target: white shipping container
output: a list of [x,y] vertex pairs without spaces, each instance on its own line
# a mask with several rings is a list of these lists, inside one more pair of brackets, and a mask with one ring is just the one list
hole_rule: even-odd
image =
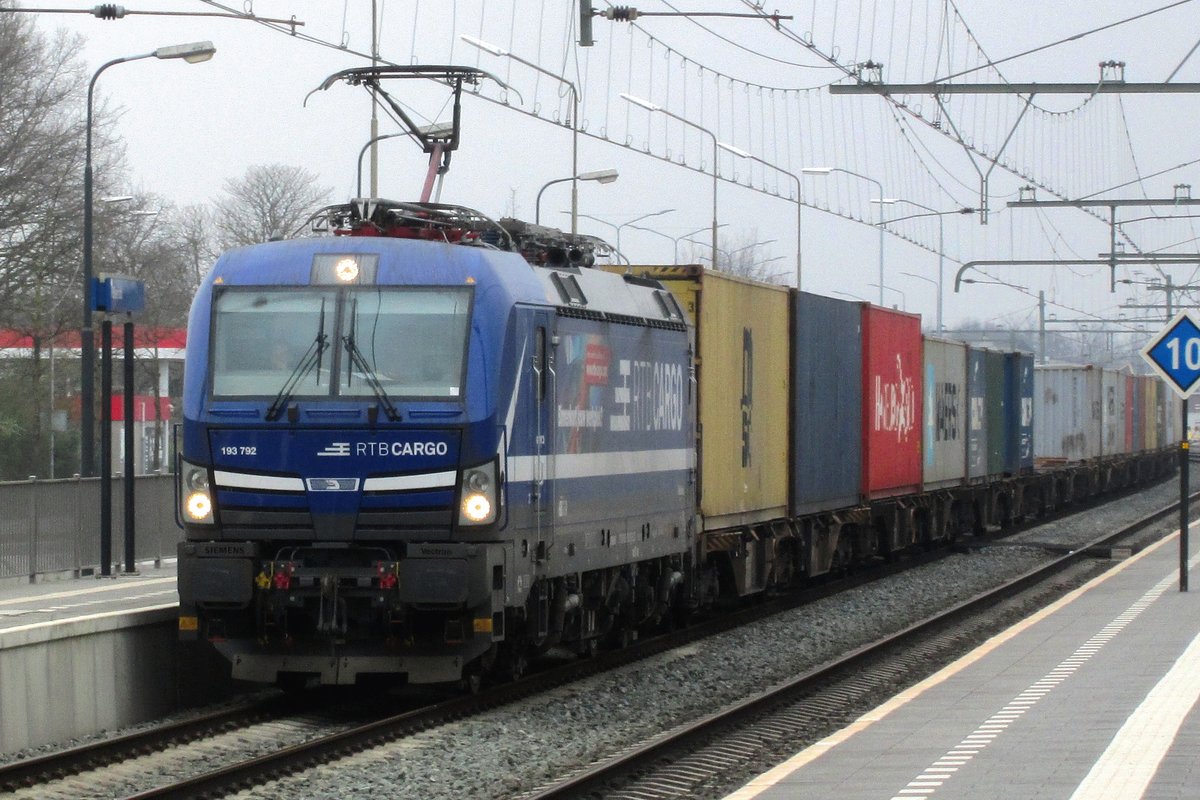
[[1092,366],[1036,366],[1034,377],[1034,433],[1035,459],[1051,459],[1071,462],[1099,457],[1102,453],[1103,436],[1102,391],[1101,369]]
[[924,371],[924,412],[923,483],[927,489],[947,487],[963,483],[966,477],[967,431],[967,347],[964,343],[926,337],[924,341],[923,367]]
[[1126,412],[1126,373],[1105,369],[1102,373],[1102,418],[1103,438],[1101,449],[1104,456],[1119,454],[1127,452],[1125,440]]

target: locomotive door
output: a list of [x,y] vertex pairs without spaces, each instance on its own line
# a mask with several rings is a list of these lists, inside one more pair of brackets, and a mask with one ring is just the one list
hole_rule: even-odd
[[533,399],[534,437],[533,447],[534,465],[532,503],[536,534],[536,558],[540,561],[545,559],[552,540],[554,519],[553,472],[555,388],[554,377],[554,353],[551,330],[553,315],[538,312],[534,319],[534,347],[531,377],[534,383]]

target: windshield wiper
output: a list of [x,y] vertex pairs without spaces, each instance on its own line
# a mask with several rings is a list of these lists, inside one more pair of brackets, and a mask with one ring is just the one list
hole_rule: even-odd
[[318,385],[320,380],[320,371],[324,352],[328,345],[325,330],[325,301],[323,297],[321,304],[318,332],[301,360],[296,366],[269,407],[266,414],[266,421],[273,421],[278,419],[296,387],[315,367],[317,371],[317,379]]
[[355,342],[354,333],[356,327],[357,305],[357,298],[352,303],[350,322],[347,329],[349,333],[341,337],[349,357],[347,365],[347,387],[349,387],[354,368],[363,375],[389,420],[396,421],[400,420],[400,415],[379,380],[376,372],[368,363]]

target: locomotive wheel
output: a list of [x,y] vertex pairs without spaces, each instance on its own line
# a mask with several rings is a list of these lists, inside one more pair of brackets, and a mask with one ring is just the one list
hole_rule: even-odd
[[460,681],[460,686],[465,693],[472,695],[476,695],[481,691],[483,684],[483,677],[481,672],[477,668],[472,668],[464,672],[463,676]]
[[528,659],[524,647],[517,646],[507,650],[502,657],[499,667],[499,673],[501,677],[509,681],[518,681],[526,672],[528,665]]

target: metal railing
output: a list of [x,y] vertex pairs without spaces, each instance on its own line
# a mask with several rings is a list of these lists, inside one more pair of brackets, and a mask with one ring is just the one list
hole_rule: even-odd
[[[61,480],[35,480],[0,483],[0,579],[25,576],[32,580],[43,574],[69,572],[79,575],[100,571],[100,478],[77,478]],[[175,524],[173,474],[136,476],[135,481],[135,556],[138,561],[159,560],[174,556],[183,532]],[[119,562],[124,552],[124,512],[120,479],[114,479],[113,539],[114,575],[124,568]]]

